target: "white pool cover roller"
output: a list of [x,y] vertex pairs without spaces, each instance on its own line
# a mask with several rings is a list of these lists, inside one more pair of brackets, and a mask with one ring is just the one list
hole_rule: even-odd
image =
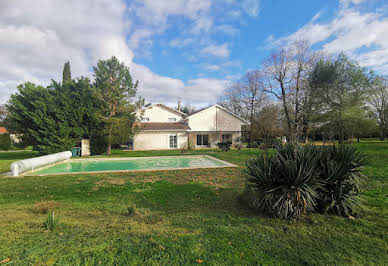
[[23,160],[17,161],[11,164],[11,171],[13,176],[18,176],[19,174],[20,173],[38,168],[47,165],[62,161],[69,159],[72,155],[73,154],[69,151],[66,151],[53,154]]

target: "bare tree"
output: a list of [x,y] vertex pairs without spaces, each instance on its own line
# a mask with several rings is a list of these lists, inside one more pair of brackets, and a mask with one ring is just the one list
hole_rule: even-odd
[[[247,119],[253,124],[255,115],[259,112],[264,105],[267,99],[267,96],[264,90],[262,77],[262,73],[258,70],[254,70],[246,73],[238,82],[234,83],[226,90],[224,100],[224,106],[233,112]],[[250,128],[250,140],[252,137],[252,125]]]
[[312,52],[307,41],[297,41],[289,46],[274,50],[264,63],[263,67],[263,71],[265,79],[265,90],[282,103],[282,106],[287,128],[287,136],[289,140],[296,141],[300,139],[302,124],[302,104],[306,101],[305,97],[309,95],[307,92],[308,86],[308,73],[311,71],[315,56],[315,53]]
[[388,80],[385,78],[379,77],[374,80],[372,88],[372,95],[369,104],[374,114],[376,119],[379,126],[380,140],[384,140],[385,136],[388,126]]

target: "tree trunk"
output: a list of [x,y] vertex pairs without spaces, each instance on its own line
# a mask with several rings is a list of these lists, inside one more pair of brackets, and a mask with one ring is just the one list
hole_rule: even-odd
[[383,141],[384,141],[385,136],[384,135],[384,129],[382,125],[380,125],[380,140]]
[[109,157],[111,155],[111,151],[112,137],[112,125],[110,125],[108,137],[107,150],[107,152],[106,152]]
[[288,141],[294,142],[292,131],[292,124],[290,118],[288,109],[286,99],[286,92],[284,86],[282,82],[280,82],[280,86],[282,91],[282,98],[283,106],[287,122],[288,134]]

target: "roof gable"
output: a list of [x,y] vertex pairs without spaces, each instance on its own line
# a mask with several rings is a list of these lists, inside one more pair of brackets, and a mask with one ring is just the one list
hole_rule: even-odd
[[221,106],[217,104],[216,104],[209,107],[205,108],[193,113],[190,115],[186,117],[186,119],[190,119],[189,118],[194,116],[205,111],[214,107],[214,108],[218,108],[224,111],[230,115],[238,119],[248,125],[250,124],[250,122],[229,111],[224,108]]
[[145,107],[137,111],[138,112],[142,110],[149,109],[156,106],[159,107],[160,107],[170,112],[181,115],[182,117],[186,117],[184,116],[188,115],[180,111],[173,108],[167,106],[163,104],[152,104],[152,105]]

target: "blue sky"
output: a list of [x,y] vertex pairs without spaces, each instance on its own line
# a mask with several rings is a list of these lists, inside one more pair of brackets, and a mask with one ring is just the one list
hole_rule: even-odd
[[91,70],[98,60],[116,56],[130,67],[133,77],[139,81],[138,94],[150,102],[174,105],[179,97],[183,97],[185,103],[200,106],[215,103],[229,84],[243,75],[246,71],[257,68],[274,47],[287,44],[298,39],[307,39],[314,49],[331,55],[343,51],[366,67],[372,68],[382,74],[388,74],[388,27],[387,2],[380,0],[301,0],[297,1],[265,0],[89,0],[80,1],[76,0],[15,0],[0,2],[0,57],[2,61],[0,68],[0,102],[4,103],[20,82],[30,81],[46,85],[53,79],[60,80],[64,62],[70,60],[73,76],[92,76]]

